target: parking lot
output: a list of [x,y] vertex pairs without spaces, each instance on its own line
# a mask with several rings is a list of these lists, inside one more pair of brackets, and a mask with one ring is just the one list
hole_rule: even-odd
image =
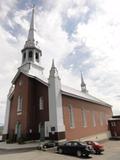
[[105,150],[103,154],[99,155],[92,155],[88,158],[82,158],[82,157],[80,158],[72,156],[65,155],[61,155],[56,153],[52,151],[53,152],[49,151],[41,151],[37,150],[29,151],[31,150],[27,151],[27,150],[20,152],[12,151],[11,153],[6,151],[6,153],[4,150],[4,154],[1,150],[0,153],[1,153],[0,156],[0,160],[9,160],[7,159],[14,160],[57,160],[55,159],[60,160],[74,160],[83,159],[100,160],[120,160],[120,141],[107,141],[102,144],[104,144],[104,148]]

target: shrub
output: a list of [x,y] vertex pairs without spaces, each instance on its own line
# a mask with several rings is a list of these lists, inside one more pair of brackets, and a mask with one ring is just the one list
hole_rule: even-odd
[[21,137],[17,140],[18,144],[24,144],[24,139],[25,138]]
[[13,139],[10,138],[6,140],[6,143],[9,144],[13,143]]

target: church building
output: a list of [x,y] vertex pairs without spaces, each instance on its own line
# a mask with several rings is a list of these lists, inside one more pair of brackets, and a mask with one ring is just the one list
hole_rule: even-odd
[[110,105],[103,101],[89,94],[86,87],[82,73],[81,74],[81,90],[77,90],[61,84],[61,80],[59,76],[58,71],[55,65],[53,60],[48,79],[46,79],[43,72],[44,68],[41,66],[41,62],[42,52],[35,37],[36,31],[34,27],[34,9],[33,7],[31,22],[27,40],[22,50],[22,63],[12,81],[12,86],[9,91],[7,99],[7,104],[3,136],[4,139],[8,139],[12,138],[16,140],[22,137],[26,140],[35,140],[39,139],[43,140],[46,139],[59,141],[70,140],[83,140],[87,139],[100,140],[105,139],[110,137],[110,133],[108,127],[108,120],[112,115],[112,110]]

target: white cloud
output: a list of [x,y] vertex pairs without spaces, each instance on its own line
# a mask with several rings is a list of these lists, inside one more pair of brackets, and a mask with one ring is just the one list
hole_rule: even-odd
[[[39,35],[39,44],[43,52],[42,61],[43,66],[45,66],[45,72],[46,76],[48,76],[51,64],[52,57],[55,59],[55,63],[58,68],[62,83],[69,85],[76,88],[80,88],[80,75],[74,75],[72,68],[76,62],[73,61],[69,69],[64,68],[61,63],[72,51],[74,55],[74,48],[81,45],[83,42],[90,51],[90,57],[85,59],[79,66],[88,64],[90,63],[95,65],[91,68],[85,68],[87,71],[87,75],[85,75],[86,80],[88,88],[90,93],[104,99],[115,106],[118,106],[119,99],[115,96],[119,95],[120,87],[120,69],[119,71],[120,66],[119,62],[120,56],[119,54],[120,50],[120,21],[119,0],[105,0],[107,1],[101,0],[57,0],[52,1],[46,0],[43,5],[36,7],[35,23],[36,23],[37,34]],[[0,48],[2,52],[0,52],[1,57],[0,60],[0,74],[1,100],[6,100],[6,96],[8,92],[10,86],[10,82],[14,76],[17,70],[17,68],[21,63],[21,55],[20,50],[23,48],[27,35],[29,23],[27,19],[31,9],[27,10],[16,10],[15,5],[17,5],[16,0],[9,0],[5,1],[0,1],[1,6],[0,17],[4,23],[7,23],[11,29],[16,31],[13,35],[8,29],[0,25]],[[64,26],[67,18],[68,22],[70,18],[79,20],[79,21],[74,31],[70,36],[67,30],[65,30]],[[6,19],[9,21],[5,21],[4,17],[5,18],[14,6],[14,13],[12,18]],[[16,25],[17,23],[24,32],[24,35],[16,30]],[[85,22],[80,20],[81,14],[84,18],[84,16],[88,16]],[[114,107],[114,113],[120,109],[118,107]],[[3,120],[0,116],[0,121]]]
[[120,89],[120,77],[119,79],[120,72],[119,67],[120,69],[120,62],[119,64],[120,54],[119,55],[120,48],[120,44],[119,46],[120,40],[120,18],[119,1],[107,1],[101,1],[101,3],[99,7],[101,7],[101,11],[96,12],[89,20],[88,23],[84,24],[79,23],[77,27],[77,29],[73,36],[76,38],[76,42],[80,42],[83,37],[85,40],[86,46],[92,50],[91,57],[93,63],[94,63],[95,67],[90,69],[88,74],[89,82],[92,92],[100,97],[102,97],[110,103],[114,105],[113,110],[115,114],[117,109],[119,112],[117,113],[120,113],[119,107],[119,101],[114,97],[119,93]]
[[18,0],[1,0],[0,3],[0,20],[4,20],[10,10],[12,10],[15,5],[17,1]]

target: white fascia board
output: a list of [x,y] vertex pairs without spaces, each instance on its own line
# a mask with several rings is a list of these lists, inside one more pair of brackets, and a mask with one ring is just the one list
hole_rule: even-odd
[[120,118],[112,118],[108,119],[108,121],[113,121],[120,120]]
[[41,78],[39,77],[34,76],[36,75],[32,75],[28,73],[26,73],[22,71],[18,71],[12,81],[12,83],[13,85],[20,74],[21,73],[27,76],[28,77],[35,79],[40,82],[47,86],[48,86],[48,80],[47,79],[45,80],[46,79],[43,80],[42,76]]
[[12,83],[13,85],[20,74],[22,72],[18,71],[12,81]]
[[88,102],[92,102],[93,103],[98,104],[109,107],[113,107],[112,106],[106,103],[103,103],[89,99],[84,97],[80,96],[70,93],[63,91],[60,92],[64,95],[65,95],[79,99],[84,100]]
[[48,84],[47,80],[43,80],[42,76],[41,78],[39,78],[33,75],[29,75],[31,74],[20,72],[27,76],[31,78],[35,79],[45,85],[48,86]]

